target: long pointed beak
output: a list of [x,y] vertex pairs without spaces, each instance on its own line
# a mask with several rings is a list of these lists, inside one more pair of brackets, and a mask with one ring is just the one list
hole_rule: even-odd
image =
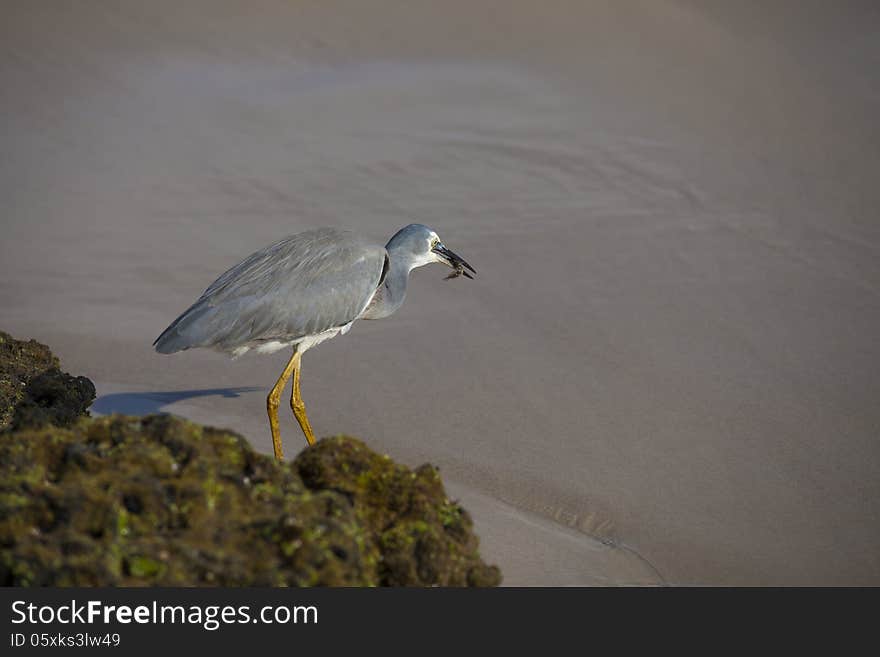
[[459,272],[469,279],[473,279],[473,276],[464,270],[466,269],[475,274],[476,272],[473,267],[464,260],[441,243],[439,243],[431,250],[441,257],[445,264]]

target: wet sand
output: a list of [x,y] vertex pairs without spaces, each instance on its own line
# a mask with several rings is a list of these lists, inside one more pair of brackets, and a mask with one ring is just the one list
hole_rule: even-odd
[[[381,242],[412,220],[430,225],[480,272],[477,281],[444,281],[441,267],[417,270],[405,306],[389,320],[362,323],[304,358],[303,393],[317,434],[352,433],[407,464],[433,461],[475,518],[487,559],[499,562],[509,584],[880,584],[880,185],[880,42],[880,12],[873,3],[719,2],[375,2],[260,2],[98,3],[48,7],[9,2],[0,31],[0,188],[4,202],[0,248],[0,328],[49,343],[68,369],[96,381],[99,412],[170,412],[239,431],[270,453],[263,398],[284,364],[282,354],[228,360],[214,353],[155,354],[149,344],[218,274],[257,248],[304,228],[327,225],[355,228]],[[288,453],[303,440],[291,417],[284,420]]]

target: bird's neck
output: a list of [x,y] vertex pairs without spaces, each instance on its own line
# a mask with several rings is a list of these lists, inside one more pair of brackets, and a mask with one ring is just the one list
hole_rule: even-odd
[[407,256],[397,252],[392,248],[388,248],[389,262],[389,268],[384,281],[378,288],[370,304],[363,315],[363,319],[378,319],[387,317],[400,308],[405,300],[409,274],[415,264]]

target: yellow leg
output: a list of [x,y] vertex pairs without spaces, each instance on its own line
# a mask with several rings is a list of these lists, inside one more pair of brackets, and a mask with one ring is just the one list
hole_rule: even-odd
[[301,370],[300,355],[298,352],[294,357],[296,361],[293,372],[293,379],[292,392],[290,402],[291,408],[302,430],[309,445],[315,445],[315,438],[307,416],[304,403],[301,397],[300,388],[300,374]]
[[295,351],[292,356],[281,375],[267,397],[267,408],[272,436],[275,457],[279,461],[283,461],[283,451],[278,419],[278,409],[280,402],[281,393],[289,380],[292,372],[298,367],[300,354]]

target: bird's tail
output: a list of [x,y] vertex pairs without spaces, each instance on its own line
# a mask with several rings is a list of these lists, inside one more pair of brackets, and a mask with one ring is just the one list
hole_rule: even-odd
[[153,343],[156,351],[163,354],[169,354],[195,347],[206,346],[205,337],[199,329],[199,325],[204,323],[201,321],[211,314],[212,308],[201,303],[197,302],[170,324]]

